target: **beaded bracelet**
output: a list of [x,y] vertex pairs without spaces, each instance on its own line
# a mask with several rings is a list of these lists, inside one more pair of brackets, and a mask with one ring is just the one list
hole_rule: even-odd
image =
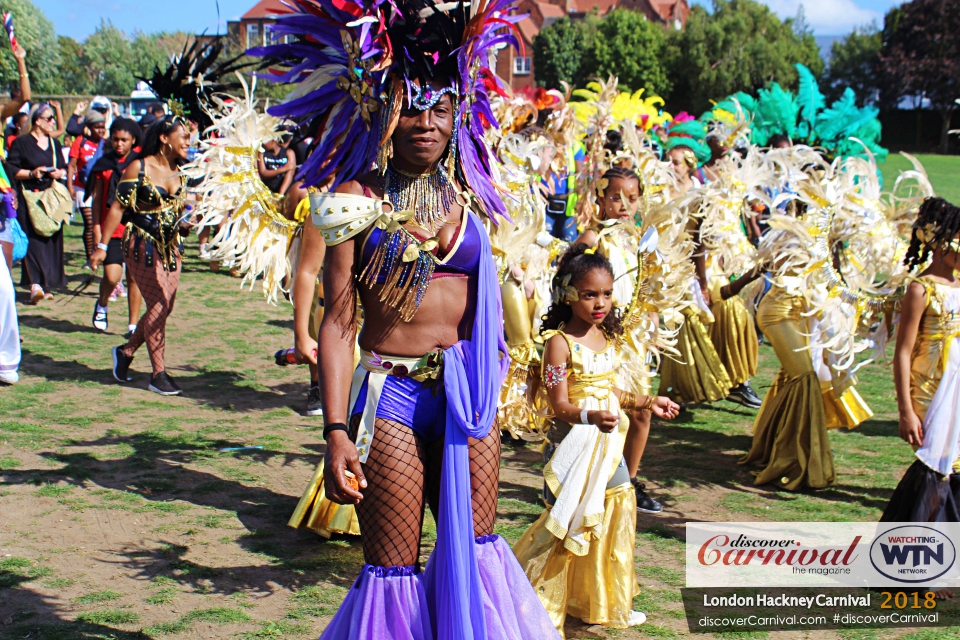
[[544,368],[544,385],[549,389],[555,388],[566,379],[567,373],[565,364],[559,365],[546,364]]

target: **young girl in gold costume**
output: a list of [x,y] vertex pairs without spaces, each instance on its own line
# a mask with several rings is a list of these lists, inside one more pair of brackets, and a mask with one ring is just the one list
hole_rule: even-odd
[[[613,291],[613,303],[619,309],[626,311],[633,301],[639,275],[639,231],[635,224],[641,197],[640,177],[630,169],[614,166],[605,172],[598,183],[597,205],[599,221],[588,227],[577,241],[596,248],[610,261],[614,276]],[[662,512],[662,504],[646,493],[644,484],[636,478],[648,438],[651,424],[651,414],[648,410],[631,414],[624,450],[627,472],[635,488],[638,510],[649,513]],[[633,376],[631,388],[645,395],[650,395],[652,374]],[[646,369],[644,348],[636,357]]]
[[957,474],[957,462],[960,455],[960,279],[957,272],[960,267],[960,209],[939,198],[929,198],[922,205],[912,231],[911,243],[905,261],[908,267],[923,265],[931,258],[929,265],[908,286],[902,301],[894,363],[894,375],[900,416],[899,435],[915,448],[917,460],[909,467],[884,512],[881,521],[914,522],[959,521],[960,478]]
[[614,272],[608,260],[583,244],[577,244],[562,257],[554,283],[554,300],[543,322],[545,342],[542,375],[554,419],[547,437],[556,447],[544,470],[546,511],[519,539],[513,550],[557,629],[561,631],[567,614],[583,619],[587,623],[622,628],[643,623],[646,615],[631,610],[638,588],[633,565],[636,518],[635,498],[622,456],[629,414],[646,409],[667,420],[676,416],[679,407],[667,398],[633,394],[616,387],[623,332],[619,311],[614,304]]

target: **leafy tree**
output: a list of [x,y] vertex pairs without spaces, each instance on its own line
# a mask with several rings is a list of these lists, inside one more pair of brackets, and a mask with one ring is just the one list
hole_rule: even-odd
[[[57,80],[59,67],[61,63],[59,47],[53,26],[40,9],[29,0],[0,0],[0,11],[12,13],[17,40],[27,52],[26,63],[30,77],[32,90],[36,93],[59,93],[61,89]],[[0,36],[0,82],[6,87],[19,84],[19,71],[6,35]]]
[[780,20],[768,7],[753,0],[714,0],[712,14],[699,5],[693,6],[684,30],[669,32],[665,66],[675,87],[668,97],[668,103],[693,112],[702,112],[710,107],[710,100],[717,100],[739,91],[754,92],[774,80],[789,88],[796,87],[798,76],[794,64],[802,63],[819,78],[824,67],[815,38],[802,24],[795,25],[795,19]]
[[122,30],[115,26],[108,20],[101,20],[100,27],[85,40],[83,48],[83,57],[91,82],[92,91],[98,94],[111,95],[126,95],[134,89],[136,81],[131,67],[132,53],[130,42]]
[[957,36],[960,31],[960,0],[914,0],[891,10],[886,16],[880,57],[883,80],[884,98],[892,102],[906,96],[923,96],[941,115],[940,152],[948,150],[950,120],[956,105],[954,100],[960,97],[960,41]]
[[852,88],[856,94],[860,105],[874,103],[879,100],[880,83],[879,66],[879,54],[882,42],[882,37],[876,23],[856,29],[841,40],[832,43],[829,68],[821,85],[827,98],[832,101],[838,99],[847,87]]
[[71,37],[65,36],[58,36],[58,45],[61,61],[58,72],[57,83],[60,88],[58,93],[69,94],[84,94],[90,91],[90,79],[83,58],[82,45]]
[[537,83],[548,88],[560,88],[562,80],[572,84],[579,79],[581,60],[584,48],[584,34],[580,23],[573,23],[566,15],[545,28],[535,37],[533,44],[533,59]]
[[582,76],[606,78],[610,75],[618,76],[621,89],[634,91],[645,88],[649,94],[662,95],[670,89],[671,85],[668,75],[661,62],[665,41],[664,31],[646,19],[643,14],[625,9],[616,9],[600,20],[592,44],[588,49],[581,71]]

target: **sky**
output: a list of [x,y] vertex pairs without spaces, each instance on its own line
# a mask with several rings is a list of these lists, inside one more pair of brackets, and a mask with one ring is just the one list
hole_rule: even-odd
[[[138,30],[148,32],[184,30],[199,33],[205,30],[209,33],[218,33],[218,1],[220,19],[219,32],[226,32],[226,21],[236,19],[254,5],[257,0],[166,0],[149,2],[125,0],[33,0],[54,24],[58,34],[71,36],[81,41],[96,29],[102,18],[110,19],[115,25],[127,32]],[[867,24],[874,20],[881,26],[884,13],[891,7],[901,3],[895,0],[802,0],[807,21],[817,36],[845,35],[855,27]],[[801,0],[761,0],[783,18],[796,16]],[[710,0],[693,0],[694,3],[710,6]]]

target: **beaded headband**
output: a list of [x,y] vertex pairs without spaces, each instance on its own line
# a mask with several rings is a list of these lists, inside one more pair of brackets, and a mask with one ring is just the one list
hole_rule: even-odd
[[419,111],[425,111],[433,108],[445,94],[450,94],[452,102],[456,103],[456,99],[458,95],[458,90],[454,87],[445,87],[438,90],[428,85],[421,87],[413,83],[408,83],[410,91],[409,102],[411,106]]

